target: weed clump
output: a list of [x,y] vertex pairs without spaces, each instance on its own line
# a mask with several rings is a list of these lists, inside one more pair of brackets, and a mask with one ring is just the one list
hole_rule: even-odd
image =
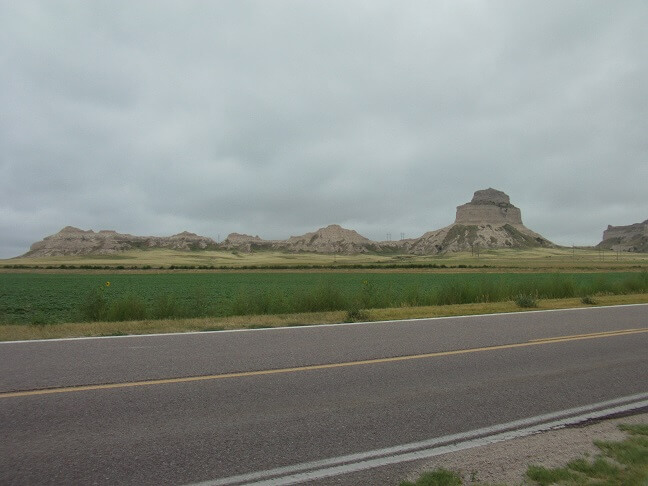
[[456,472],[447,470],[442,468],[436,470],[424,473],[415,482],[405,481],[401,482],[399,486],[461,486],[462,482],[461,477]]
[[345,322],[359,322],[368,320],[369,314],[367,310],[361,308],[356,303],[347,309]]
[[526,473],[527,477],[543,486],[557,483],[578,485],[585,484],[602,484],[636,485],[645,484],[648,470],[648,424],[640,424],[636,425],[620,425],[619,428],[631,434],[626,440],[618,442],[594,441],[595,445],[601,450],[602,454],[598,456],[591,462],[584,459],[578,459],[568,462],[566,466],[552,469],[538,466],[530,466]]
[[[530,480],[535,484],[542,486],[548,486],[558,484],[569,486],[602,485],[646,485],[648,476],[648,424],[619,425],[619,429],[631,434],[624,440],[619,442],[595,441],[594,443],[602,453],[591,459],[581,458],[570,461],[564,467],[550,468],[532,465],[527,468],[525,485]],[[461,475],[457,472],[440,468],[422,474],[415,482],[403,481],[398,486],[459,486],[463,484]],[[472,472],[466,484],[476,484],[476,472]]]
[[521,308],[533,308],[538,307],[538,299],[537,294],[521,294],[523,293],[517,295],[514,299],[516,305]]
[[587,295],[581,298],[581,302],[586,305],[596,305],[597,303],[591,296]]

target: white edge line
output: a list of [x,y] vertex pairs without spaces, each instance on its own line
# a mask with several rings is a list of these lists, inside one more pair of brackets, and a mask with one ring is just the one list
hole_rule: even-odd
[[307,481],[356,472],[377,467],[423,459],[428,459],[439,455],[531,435],[546,431],[558,429],[577,423],[606,416],[612,414],[623,412],[648,405],[648,401],[638,403],[636,407],[618,407],[605,411],[593,413],[570,419],[561,420],[517,430],[502,433],[487,437],[470,440],[455,444],[415,452],[333,467],[279,478],[256,482],[248,484],[258,486],[281,486],[301,483]]
[[286,331],[313,328],[368,325],[396,323],[459,319],[529,314],[595,310],[624,307],[648,306],[648,303],[637,303],[633,304],[621,304],[605,306],[585,307],[558,309],[535,310],[481,314],[450,316],[414,318],[398,320],[322,324],[298,325],[275,327],[268,327],[253,329],[235,329],[204,331],[196,331],[169,333],[136,334],[107,336],[94,336],[27,340],[5,341],[0,341],[0,345],[32,343],[42,343],[68,341],[115,339],[180,336],[249,332]]
[[[591,419],[648,406],[648,393],[643,393],[523,419],[446,436],[374,450],[292,465],[191,484],[190,486],[220,486],[242,484],[275,485],[294,484],[302,481],[316,479],[402,462],[434,456],[455,450],[460,450],[551,429],[582,422]],[[275,482],[285,478],[299,478],[297,482]],[[283,476],[283,478],[267,479],[272,477]]]

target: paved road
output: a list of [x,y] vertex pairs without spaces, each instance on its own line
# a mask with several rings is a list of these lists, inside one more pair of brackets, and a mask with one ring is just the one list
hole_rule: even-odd
[[[648,305],[619,307],[353,325],[164,336],[129,337],[0,344],[0,484],[187,484],[414,442],[648,391]],[[359,480],[340,477],[319,484],[350,484]]]

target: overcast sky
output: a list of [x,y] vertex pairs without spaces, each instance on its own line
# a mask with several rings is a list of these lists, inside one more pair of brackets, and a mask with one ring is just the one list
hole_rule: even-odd
[[165,236],[186,230],[222,240],[232,231],[280,240],[336,223],[375,240],[417,236],[453,223],[457,206],[470,201],[475,190],[491,187],[507,192],[528,227],[559,245],[595,245],[608,225],[627,225],[648,219],[648,5],[647,1],[407,1],[268,1],[137,1],[0,0],[0,259],[24,254],[32,243],[69,225],[85,229],[111,229],[130,234]]

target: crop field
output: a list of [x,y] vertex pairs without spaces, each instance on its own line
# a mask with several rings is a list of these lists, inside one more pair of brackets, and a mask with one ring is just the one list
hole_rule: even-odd
[[648,272],[511,273],[353,272],[237,272],[150,273],[136,272],[80,272],[76,273],[0,272],[0,324],[35,324],[42,325],[67,322],[131,320],[308,312],[414,306],[425,306],[514,300],[520,294],[540,299],[580,297],[604,294],[648,293]]

